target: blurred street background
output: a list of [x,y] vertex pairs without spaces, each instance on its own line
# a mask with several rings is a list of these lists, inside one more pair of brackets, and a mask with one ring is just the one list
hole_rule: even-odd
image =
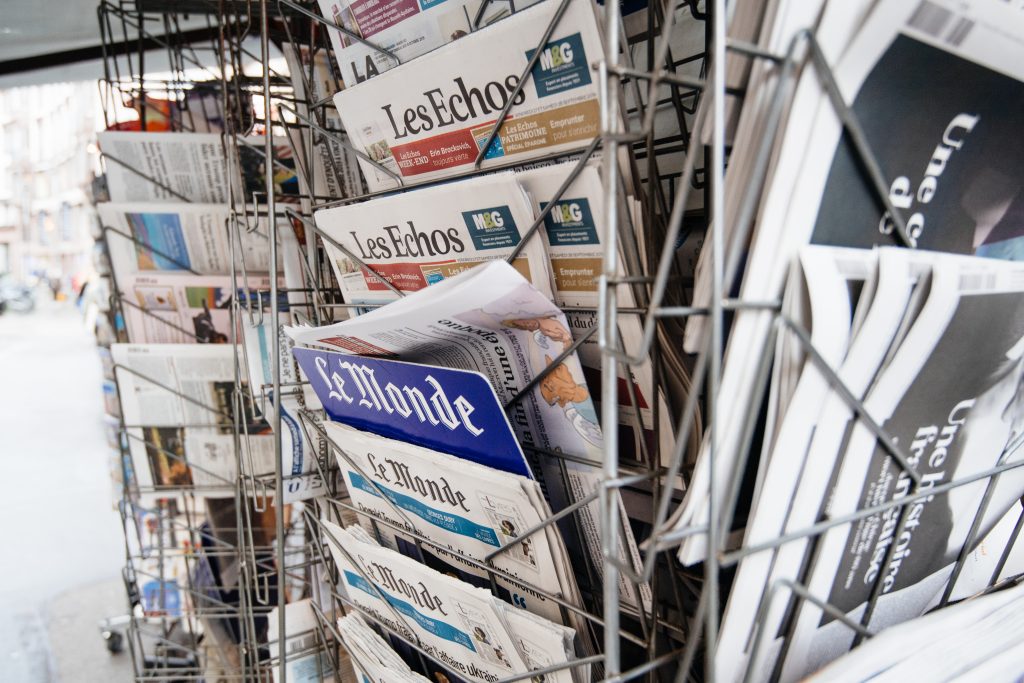
[[94,341],[73,301],[54,302],[48,289],[39,289],[32,313],[0,313],[0,482],[0,602],[0,680],[27,683],[130,680],[129,654],[110,655],[102,643],[99,620],[128,612],[125,595],[119,576],[124,554],[119,517],[115,510],[107,444],[103,423],[102,375]]
[[100,620],[129,612],[120,574],[124,561],[124,546],[111,476],[111,455],[104,424],[103,378],[95,338],[86,319],[95,318],[96,291],[81,297],[82,287],[94,279],[93,240],[97,227],[93,205],[94,179],[98,170],[94,133],[101,123],[94,81],[0,89],[0,473],[0,673],[0,680],[15,683],[59,683],[131,680],[129,654],[109,654],[101,637]]

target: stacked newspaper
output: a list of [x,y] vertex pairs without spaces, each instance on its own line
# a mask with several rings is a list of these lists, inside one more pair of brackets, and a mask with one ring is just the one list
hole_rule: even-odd
[[[398,65],[403,64],[440,46],[463,37],[508,15],[510,8],[503,2],[492,3],[481,0],[454,0],[446,2],[412,2],[381,4],[362,0],[319,0],[320,12],[334,25],[343,29],[330,31],[330,37],[345,85],[351,87]],[[538,0],[528,0],[516,8],[522,9]]]
[[[1015,525],[1024,488],[1024,470],[1012,468],[1024,462],[1021,393],[1024,363],[1024,266],[980,258],[887,248],[870,251],[811,246],[802,249],[785,298],[795,324],[807,329],[817,356],[812,362],[807,349],[777,343],[773,396],[778,408],[768,422],[742,545],[751,552],[739,564],[725,613],[719,643],[718,671],[725,680],[782,678],[795,681],[849,650],[857,633],[832,614],[782,588],[796,582],[870,630],[912,619],[947,599],[965,597],[1018,566]],[[805,534],[821,520],[837,520],[813,545]],[[1000,466],[1008,469],[990,483],[980,475]],[[1000,567],[992,558],[1013,545],[1015,550]],[[836,386],[818,363],[833,367],[842,385]],[[856,414],[850,400],[863,400],[867,415]],[[880,432],[893,440],[894,448],[878,437]]]
[[[479,371],[488,379],[510,415],[510,421],[530,461],[533,473],[546,487],[547,498],[556,512],[598,490],[603,437],[578,357],[571,351],[573,338],[564,314],[510,265],[500,260],[486,263],[358,317],[326,327],[288,329],[297,343],[316,345],[371,356],[392,356],[406,361]],[[578,510],[584,537],[579,539],[597,572],[604,566],[597,504],[591,503]],[[622,562],[640,563],[630,525],[622,524],[618,554]],[[648,604],[649,587],[620,580],[624,604]],[[571,457],[558,458],[560,452]]]
[[[1024,14],[1004,3],[947,0],[839,2],[818,3],[780,2],[766,20],[764,38],[777,48],[795,37],[799,30],[813,25],[825,60],[831,66],[841,97],[851,104],[888,184],[888,197],[906,223],[905,242],[935,250],[1009,258],[1018,256],[1021,225],[1017,182],[1024,154],[1015,131],[1017,106],[1022,98]],[[761,192],[753,219],[753,234],[740,290],[741,299],[760,301],[780,295],[799,246],[808,243],[861,247],[902,243],[892,217],[884,213],[818,73],[816,64],[803,68],[787,109],[763,185],[740,180],[734,186]],[[743,424],[750,404],[760,399],[753,390],[761,353],[772,332],[773,311],[738,310],[730,330],[716,415],[718,428],[716,493],[721,501],[742,456]],[[704,448],[677,519],[680,527],[707,523],[708,453]],[[766,121],[772,90],[769,86],[764,101],[748,101],[743,108],[735,146],[740,149],[745,117]],[[692,536],[683,544],[679,557],[688,564],[701,560],[707,551],[704,536]],[[751,160],[742,155],[731,160],[729,174],[739,174]],[[703,324],[693,322],[687,348],[696,348]],[[736,220],[743,193],[737,193],[731,217]],[[756,138],[763,128],[751,123]]]
[[567,667],[545,675],[545,679],[562,683],[583,683],[589,679],[589,667],[567,665],[574,659],[573,630],[514,607],[483,590],[453,578],[379,545],[359,526],[343,528],[327,520],[320,520],[326,531],[327,544],[340,574],[340,587],[353,605],[407,640],[418,643],[427,654],[457,676],[466,680],[487,682],[563,664]]
[[[246,391],[247,383],[241,382],[243,394],[236,393],[235,373],[236,361],[234,349],[229,345],[171,344],[114,344],[111,348],[136,481],[144,489],[169,489],[194,488],[201,495],[223,495],[225,490],[233,491],[238,473],[238,457],[247,458],[249,472],[262,473],[273,471],[273,441],[258,405]],[[236,451],[235,422],[242,432],[240,447]]]
[[437,544],[420,546],[424,563],[482,588],[490,588],[489,559],[497,551],[490,564],[504,574],[494,575],[498,594],[507,601],[552,621],[574,626],[581,634],[585,631],[577,621],[564,618],[561,607],[548,596],[559,598],[579,608],[581,603],[572,566],[558,530],[550,525],[528,536],[523,536],[552,515],[537,482],[423,447],[364,432],[336,423],[327,423],[327,431],[336,447],[338,462],[352,502],[370,520],[383,520],[388,526],[378,525],[376,537],[396,552],[415,545],[416,539],[402,530],[412,532]]
[[[485,167],[583,149],[600,131],[596,81],[591,73],[591,63],[603,53],[593,4],[588,0],[572,0],[559,19],[560,2],[543,2],[506,19],[335,95],[335,105],[353,144],[375,162],[359,161],[371,192],[440,178],[475,169],[474,162],[486,143]],[[557,18],[556,27],[523,83],[519,82],[549,24]],[[510,113],[491,142],[487,141],[499,116],[508,105]],[[486,55],[486,58],[466,59],[466,55]]]
[[1024,587],[1019,585],[971,600],[885,630],[860,647],[809,678],[814,683],[826,681],[857,683],[864,681],[887,683],[910,680],[953,681],[964,683],[1008,683],[1019,681],[1023,670],[1024,648],[1019,638],[1024,612]]
[[255,231],[239,230],[240,242],[232,248],[230,240],[231,212],[227,205],[195,203],[135,202],[126,203],[109,202],[98,204],[97,209],[102,226],[108,229],[107,238],[110,266],[116,279],[139,272],[168,271],[189,271],[199,274],[229,275],[232,261],[254,273],[266,273],[269,269],[269,244],[265,225]]
[[[336,111],[330,107],[319,107],[314,106],[329,98],[340,89],[334,70],[329,62],[330,56],[325,50],[311,54],[307,46],[284,42],[282,49],[286,59],[295,97],[295,106],[298,114],[307,119],[312,119],[321,127],[331,132],[330,136],[310,130],[309,126],[298,126],[296,130],[289,129],[289,140],[299,140],[295,147],[299,180],[303,194],[314,198],[319,197],[343,198],[363,194],[363,183],[355,153],[343,143],[348,140]],[[311,202],[303,196],[302,201],[304,212],[311,212]],[[323,118],[318,121],[317,114],[321,111]]]
[[428,683],[428,679],[412,671],[409,667],[381,637],[369,627],[364,619],[355,611],[338,620],[337,625],[341,643],[348,652],[357,681],[361,683]]
[[[582,341],[578,351],[590,391],[599,392],[601,355],[593,329],[596,324],[597,282],[602,266],[603,199],[601,181],[595,164],[584,164],[555,205],[548,207],[559,188],[570,179],[578,164],[574,162],[488,175],[319,211],[315,215],[318,227],[329,239],[324,243],[346,304],[380,304],[396,300],[401,292],[413,292],[439,282],[486,260],[514,258],[512,265],[558,305],[577,308],[566,313],[574,341]],[[649,362],[632,369],[637,406],[633,407],[630,391],[619,392],[621,456],[624,460],[641,460],[642,440],[653,444],[654,414],[654,376]],[[662,410],[658,426],[661,451],[668,457],[673,443],[672,424],[664,394],[657,400]],[[622,315],[619,328],[626,348],[634,348],[642,339],[641,321],[637,315]],[[674,378],[682,393],[689,393],[690,379],[680,363]],[[636,301],[629,286],[619,286],[620,302],[627,308]],[[547,210],[535,233],[527,232]],[[699,430],[694,430],[694,449]]]
[[[98,133],[98,142],[106,162],[107,181],[111,200],[115,202],[173,202],[228,203],[232,190],[239,196],[266,191],[267,162],[263,154],[262,137],[238,138],[238,158],[230,158],[225,153],[223,135],[214,133],[108,131]],[[299,182],[293,169],[287,169],[287,163],[294,163],[287,141],[275,139],[274,177],[278,192],[295,194]]]

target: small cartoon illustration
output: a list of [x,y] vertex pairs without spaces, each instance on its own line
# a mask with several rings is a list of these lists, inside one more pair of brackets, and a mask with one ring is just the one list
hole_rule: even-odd
[[560,353],[569,348],[573,342],[570,330],[554,317],[535,317],[531,318],[508,319],[501,322],[505,327],[533,332],[534,341],[543,349],[550,349],[548,340],[562,343],[562,349],[557,352]]
[[[565,411],[566,416],[577,433],[594,446],[601,447],[603,441],[595,410],[585,383],[577,382],[566,364],[560,363],[545,376],[539,387],[542,398],[550,406],[557,405]],[[550,368],[554,357],[571,347],[573,343],[572,333],[564,323],[553,315],[532,317],[505,318],[502,322],[503,327],[531,332],[534,343],[545,351],[552,351],[551,355],[545,354],[545,362]],[[552,348],[552,342],[559,344],[560,348]]]
[[[585,385],[576,383],[567,366],[563,362],[550,371],[541,382],[540,386],[541,394],[546,402],[550,405],[557,404],[564,409],[567,404],[581,402],[589,398],[589,391]],[[550,366],[554,360],[549,356],[545,355],[546,364]]]

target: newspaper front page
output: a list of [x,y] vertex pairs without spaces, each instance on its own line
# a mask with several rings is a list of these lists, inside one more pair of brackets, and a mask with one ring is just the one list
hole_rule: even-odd
[[[312,344],[364,355],[395,356],[406,361],[479,371],[490,380],[501,401],[511,402],[525,386],[574,342],[564,314],[505,261],[492,261],[351,320],[321,328],[290,328],[290,332],[298,344]],[[603,436],[578,357],[572,353],[542,379],[537,386],[509,406],[510,420],[537,477],[546,485],[546,495],[556,511],[598,490]],[[597,503],[593,503],[580,509],[581,540],[598,571],[603,565]],[[618,551],[621,561],[636,563],[640,561],[629,525],[623,524]],[[641,594],[647,601],[650,587],[642,586],[640,595],[630,581],[619,581],[624,603],[638,605]],[[593,466],[542,454],[539,449],[562,452],[592,462]]]
[[[107,182],[112,202],[181,202],[183,197],[192,202],[225,203],[229,200],[229,184],[228,169],[223,151],[222,135],[216,133],[144,132],[105,131],[98,133],[99,146],[106,157]],[[140,173],[160,183],[162,187],[143,177]],[[165,187],[182,196],[170,193]]]
[[[353,143],[379,164],[402,177],[405,185],[438,179],[471,169],[501,110],[512,98],[521,76],[560,3],[546,1],[422,57],[336,95],[335,104]],[[590,65],[603,51],[592,3],[587,0],[572,0],[521,90],[514,95],[509,117],[488,149],[482,167],[525,161],[544,155],[584,148],[600,132],[597,84]],[[396,179],[363,160],[359,161],[371,192],[400,186]],[[482,56],[467,61],[466,54]]]
[[[511,172],[504,172],[315,212],[318,229],[345,247],[356,259],[352,258],[325,240],[325,246],[346,303],[386,303],[399,297],[377,275],[402,292],[413,292],[438,283],[487,260],[508,258],[534,221],[534,214],[528,197]],[[534,234],[512,265],[540,291],[551,298],[551,278],[542,238]]]
[[[927,302],[891,362],[866,397],[865,408],[904,448],[920,479],[921,492],[1021,459],[1022,415],[1020,386],[1024,359],[1024,268],[1010,264],[937,254]],[[808,584],[811,590],[859,621],[876,580],[882,582],[881,594],[868,623],[876,629],[921,615],[940,598],[976,517],[982,539],[1024,492],[1024,474],[1017,469],[1003,473],[990,487],[984,479],[948,491],[908,500],[903,516],[898,507],[830,530],[819,540]],[[911,477],[897,465],[864,424],[858,421],[841,451],[837,478],[825,512],[831,518],[914,494]],[[853,637],[848,627],[805,602],[797,609],[795,634],[785,656],[784,679],[796,678],[847,651]],[[982,516],[978,507],[986,493],[990,498]]]

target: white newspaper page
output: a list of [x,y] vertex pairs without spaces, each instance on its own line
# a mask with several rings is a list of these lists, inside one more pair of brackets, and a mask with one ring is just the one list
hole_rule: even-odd
[[[398,298],[380,278],[403,292],[416,291],[435,284],[488,260],[508,258],[535,220],[529,199],[512,172],[504,172],[323,210],[314,213],[318,228],[347,249],[356,259],[351,258],[328,242],[324,245],[335,271],[343,297],[347,303],[385,303]],[[526,244],[512,265],[540,291],[551,299],[551,276],[542,238],[535,234]]]
[[[335,95],[335,105],[354,144],[372,159],[402,177],[405,185],[442,178],[471,169],[502,108],[509,102],[523,72],[558,7],[558,2],[544,2],[393,70]],[[603,52],[592,3],[587,0],[572,0],[522,89],[513,100],[510,115],[488,149],[483,167],[584,148],[599,132],[598,86],[590,66]],[[398,187],[396,179],[364,161],[360,161],[370,191]],[[482,55],[486,58],[466,59],[466,55]]]
[[182,202],[181,196],[192,202],[223,203],[228,201],[229,182],[227,166],[223,151],[221,134],[212,133],[150,132],[132,132],[107,131],[98,133],[99,146],[106,157],[107,182],[112,202]]
[[[319,345],[365,355],[395,356],[405,361],[479,371],[488,378],[501,400],[511,401],[529,382],[573,344],[565,315],[505,261],[492,261],[351,320],[322,328],[290,328],[297,343]],[[538,478],[542,478],[552,507],[557,510],[592,493],[599,485],[603,436],[578,357],[571,353],[533,389],[510,407],[510,420]],[[581,508],[579,518],[594,567],[602,567],[597,503]],[[562,470],[554,457],[541,457],[538,448],[563,452],[593,461],[594,467],[565,460],[568,482],[563,482]],[[638,561],[630,526],[623,525],[619,552],[624,561]],[[633,585],[624,580],[620,583],[624,602],[638,604]],[[643,587],[645,599],[650,589]]]
[[[233,346],[209,344],[116,344],[110,347],[116,370],[136,480],[142,489],[163,488],[194,488],[201,495],[223,495],[224,490],[233,490],[238,471],[235,452],[234,418],[236,402],[234,374],[235,352]],[[255,471],[265,473],[273,470],[273,441],[269,435],[269,427],[256,412],[258,406],[244,397],[239,397],[250,436],[242,438],[242,457],[251,457]]]
[[[340,450],[336,457],[353,504],[366,514],[430,539],[448,550],[422,545],[422,553],[431,555],[430,566],[451,566],[450,572],[482,588],[490,587],[487,571],[460,560],[462,555],[483,563],[486,557],[551,515],[548,510],[536,511],[526,487],[539,488],[535,481],[489,468],[450,455],[365,432],[336,423],[326,423],[326,430]],[[496,576],[500,597],[556,623],[562,620],[558,605],[530,587],[564,598],[548,537],[542,530],[493,558],[494,567],[527,583],[528,587]],[[390,526],[379,525],[379,532],[386,537],[396,535]],[[398,538],[413,545],[413,537],[398,533]],[[387,544],[400,551],[399,542]]]

